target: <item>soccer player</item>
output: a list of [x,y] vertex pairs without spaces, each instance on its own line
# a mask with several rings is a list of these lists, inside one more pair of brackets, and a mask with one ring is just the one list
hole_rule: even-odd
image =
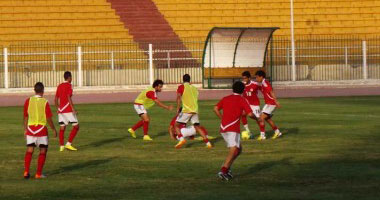
[[[229,180],[233,178],[232,174],[230,169],[235,159],[239,156],[242,151],[242,147],[240,143],[240,119],[244,111],[249,117],[254,118],[251,108],[247,101],[242,95],[245,87],[243,83],[239,81],[233,84],[233,94],[225,97],[220,101],[217,104],[214,109],[215,114],[221,119],[220,132],[224,139],[229,149],[228,155],[218,175],[222,180]],[[221,109],[223,111],[221,114]]]
[[274,112],[276,108],[280,108],[281,106],[277,99],[273,90],[270,83],[265,79],[266,75],[264,71],[260,70],[256,72],[256,81],[261,84],[261,91],[264,97],[265,102],[265,106],[263,107],[262,112],[260,116],[260,135],[257,140],[264,140],[266,139],[265,130],[265,121],[270,124],[270,125],[275,132],[271,139],[275,139],[281,136],[282,134],[278,128],[275,124],[272,119],[273,113]]
[[183,77],[183,84],[180,85],[177,90],[177,112],[179,111],[180,105],[182,101],[182,110],[177,118],[176,123],[175,129],[177,134],[179,138],[179,142],[175,146],[177,149],[182,147],[186,143],[186,139],[182,135],[180,129],[182,125],[180,124],[186,125],[188,121],[191,121],[196,131],[202,136],[207,148],[212,148],[212,145],[209,140],[208,136],[202,128],[200,128],[200,125],[198,113],[198,92],[197,88],[190,84],[190,80],[191,78],[189,74],[185,74]]
[[[260,88],[260,84],[256,82],[251,80],[251,75],[249,71],[246,71],[242,73],[242,77],[243,81],[245,84],[245,89],[243,95],[244,98],[247,99],[248,103],[249,103],[255,117],[256,117],[256,121],[259,127],[260,112],[261,114],[260,107],[260,101],[258,97],[258,91]],[[242,123],[245,129],[248,133],[248,138],[252,138],[251,132],[250,132],[248,124],[246,115],[244,114],[243,113],[242,119]]]
[[25,101],[24,108],[24,135],[26,140],[26,144],[27,148],[24,160],[24,178],[26,179],[30,178],[30,166],[35,146],[40,148],[40,153],[38,159],[37,171],[35,175],[35,179],[46,178],[46,176],[42,174],[42,172],[45,163],[48,146],[48,131],[46,125],[47,123],[53,131],[55,137],[57,137],[57,133],[54,125],[52,121],[52,113],[48,101],[43,97],[44,91],[44,86],[42,82],[37,82],[34,87],[35,96],[29,98]]
[[[193,125],[189,126],[186,127],[185,124],[180,124],[181,137],[183,137],[189,139],[194,139],[194,137],[196,134],[196,130],[194,126]],[[176,120],[178,117],[178,116],[182,110],[182,108],[180,108],[179,111],[176,116],[173,117],[171,122],[169,126],[169,133],[170,137],[174,140],[178,140],[179,137],[178,136],[175,129],[176,121]],[[206,135],[208,135],[207,130],[202,126],[199,127],[204,131]]]
[[[74,107],[72,99],[73,91],[71,81],[72,83],[72,76],[71,72],[67,71],[64,74],[64,79],[65,81],[58,86],[55,97],[55,104],[58,110],[58,121],[60,125],[59,138],[60,147],[59,151],[62,152],[65,148],[72,151],[77,151],[77,149],[71,145],[79,130],[79,123],[77,117],[77,112]],[[66,127],[69,123],[73,126],[67,142],[64,146],[64,135]]]
[[139,128],[143,126],[143,131],[144,133],[143,140],[148,141],[152,141],[152,139],[148,134],[150,119],[149,114],[148,116],[147,110],[156,104],[161,107],[168,110],[172,110],[174,106],[170,105],[168,106],[159,101],[157,97],[157,92],[161,92],[164,84],[162,80],[155,80],[152,86],[144,90],[139,94],[134,103],[134,107],[138,115],[140,116],[141,120],[136,123],[133,127],[128,129],[128,131],[134,139],[135,137],[136,139],[136,135],[135,131]]

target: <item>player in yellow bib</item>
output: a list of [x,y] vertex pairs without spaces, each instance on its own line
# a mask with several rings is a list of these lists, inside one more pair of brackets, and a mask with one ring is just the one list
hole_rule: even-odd
[[180,130],[181,126],[186,125],[190,120],[197,132],[202,136],[205,143],[208,148],[212,148],[212,144],[209,141],[207,133],[200,127],[198,112],[198,91],[196,87],[190,84],[190,80],[191,78],[189,74],[185,74],[183,77],[183,84],[178,87],[177,92],[177,112],[181,106],[182,101],[182,112],[178,116],[176,122],[177,122],[175,127],[176,131],[179,141],[175,147],[176,148],[181,148],[186,142],[185,138],[182,135]]
[[134,139],[135,137],[136,139],[136,134],[135,132],[138,128],[143,127],[144,135],[143,140],[150,141],[153,139],[148,135],[148,133],[150,118],[147,112],[147,110],[156,104],[161,107],[168,110],[172,110],[173,106],[170,105],[168,106],[159,101],[156,93],[162,91],[163,84],[164,84],[162,80],[155,80],[152,86],[144,90],[139,94],[134,103],[134,107],[138,115],[140,116],[141,120],[137,122],[134,126],[128,129],[128,131]]

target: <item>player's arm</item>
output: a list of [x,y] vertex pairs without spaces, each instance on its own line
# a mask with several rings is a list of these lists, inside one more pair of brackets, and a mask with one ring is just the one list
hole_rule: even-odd
[[173,140],[177,139],[175,137],[174,131],[173,133],[174,126],[172,125],[169,126],[169,132],[170,136]]
[[181,100],[182,94],[181,93],[177,93],[177,100],[176,98],[177,106],[176,108],[178,114],[178,112],[181,104]]
[[222,119],[222,115],[220,111],[220,109],[217,105],[215,106],[214,107],[214,112],[218,117],[218,118]]
[[59,106],[58,102],[59,104],[59,100],[57,96],[55,96],[55,100],[54,100],[56,108],[58,109],[59,108],[58,104]]
[[54,134],[55,139],[57,136],[57,132],[54,124],[51,117],[46,119],[48,120],[47,121],[49,126],[52,130]]
[[72,99],[70,95],[68,95],[68,100],[71,107],[73,111],[73,113],[77,114],[77,112],[74,107],[74,105]]
[[155,99],[154,102],[159,106],[163,108],[168,110],[172,110],[173,108],[173,106],[171,105],[168,106],[164,104],[160,101],[157,99]]
[[24,134],[25,136],[27,132],[28,122],[28,116],[24,116],[24,122],[23,120],[24,128]]
[[270,93],[275,102],[277,107],[280,108],[281,106],[277,99],[277,98],[273,90],[271,90]]

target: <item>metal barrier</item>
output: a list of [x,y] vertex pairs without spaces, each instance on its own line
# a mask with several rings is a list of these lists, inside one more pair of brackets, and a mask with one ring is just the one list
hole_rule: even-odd
[[[138,43],[131,41],[94,41],[90,43],[73,44],[52,42],[39,42],[19,43],[6,47],[1,47],[0,58],[0,88],[25,88],[32,87],[38,81],[42,81],[48,87],[56,87],[63,79],[63,72],[68,70],[73,73],[75,86],[109,86],[132,85],[147,85],[157,78],[161,79],[170,84],[177,84],[182,82],[182,75],[186,73],[191,74],[193,83],[202,83],[201,57],[203,53],[204,41],[199,38],[191,40],[184,40],[181,48],[177,43],[166,42]],[[311,36],[296,38],[296,80],[309,81],[380,79],[380,37],[362,39],[358,37]],[[273,81],[292,81],[291,54],[290,38],[275,36],[270,45],[271,49],[268,54],[267,70],[269,75]]]

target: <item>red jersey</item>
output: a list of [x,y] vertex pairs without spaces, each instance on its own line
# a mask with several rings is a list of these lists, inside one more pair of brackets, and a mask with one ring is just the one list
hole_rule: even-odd
[[240,133],[240,121],[243,111],[247,113],[252,113],[252,110],[247,100],[240,95],[238,94],[234,94],[225,97],[216,105],[219,110],[223,108],[223,113],[222,117],[220,133],[228,132],[233,132]]
[[178,93],[182,95],[183,95],[184,91],[184,85],[182,84],[180,85],[179,85],[177,89],[177,93]]
[[[27,132],[26,134],[30,136],[40,137],[49,135],[48,134],[47,127],[42,125],[37,125],[39,126],[28,126]],[[51,118],[52,116],[52,114],[49,103],[46,103],[45,112],[46,118]],[[29,98],[25,101],[24,106],[24,117],[28,117],[28,113],[29,103],[30,98]]]
[[247,84],[245,84],[245,89],[243,95],[244,98],[246,98],[250,105],[260,106],[260,101],[258,97],[258,91],[260,88],[260,87],[259,83],[252,81],[251,81]]
[[59,100],[59,104],[58,111],[60,113],[68,113],[73,112],[73,110],[69,103],[69,97],[72,97],[73,93],[73,91],[71,83],[65,81],[65,82],[62,83],[57,87],[56,96]]
[[270,93],[272,90],[271,84],[265,79],[264,78],[261,84],[261,91],[264,97],[265,103],[266,104],[272,105],[276,105],[276,104],[273,97]]
[[[172,119],[172,120],[170,124],[170,126],[174,126],[171,128],[173,128],[173,132],[176,133],[175,129],[174,125],[175,127],[176,121],[176,120],[179,114],[178,114],[173,118]],[[180,129],[185,128],[185,124],[182,124],[182,122],[179,126]]]

